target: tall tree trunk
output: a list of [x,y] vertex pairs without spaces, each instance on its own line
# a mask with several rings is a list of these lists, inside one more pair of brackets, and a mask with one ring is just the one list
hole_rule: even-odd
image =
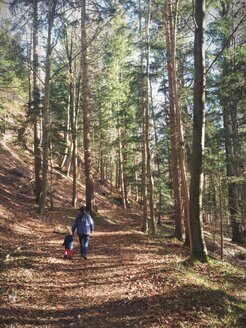
[[128,196],[130,191],[128,191],[128,178],[126,173],[127,171],[127,164],[126,166],[127,160],[127,153],[123,142],[122,149],[123,166],[123,175],[124,191],[124,195],[126,206],[127,208],[128,204]]
[[151,159],[150,140],[149,142],[150,136],[150,130],[149,132],[150,124],[150,68],[150,34],[151,10],[151,0],[148,0],[148,15],[146,27],[146,45],[147,49],[146,54],[147,58],[146,59],[146,94],[145,98],[146,102],[145,108],[146,106],[145,123],[145,141],[146,147],[147,163],[148,195],[150,215],[151,229],[154,235],[156,231],[156,226],[154,212],[154,190],[152,174],[151,165]]
[[119,163],[120,181],[120,187],[122,200],[123,208],[126,209],[127,205],[126,203],[125,192],[124,173],[123,158],[122,141],[122,134],[121,129],[122,128],[118,127],[118,134],[119,152]]
[[[99,131],[100,135],[100,139],[99,148],[100,146],[99,153],[99,165],[100,183],[104,183],[105,179],[105,161],[104,152],[105,154],[104,145],[104,140],[105,136],[103,128],[102,129],[103,123],[103,115],[102,111],[103,111],[100,101],[99,106],[99,123],[100,129]],[[100,90],[97,92],[101,93]]]
[[78,169],[78,161],[77,148],[78,140],[77,129],[77,125],[78,99],[76,99],[76,62],[73,58],[74,38],[74,31],[72,27],[71,35],[69,41],[68,33],[65,34],[65,43],[66,51],[69,67],[69,93],[68,116],[68,122],[70,122],[71,128],[71,137],[72,141],[71,148],[71,157],[72,169],[73,169],[72,173],[73,179],[72,206],[76,207],[77,199],[77,191]]
[[[123,208],[126,209],[127,207],[127,185],[126,180],[125,159],[124,138],[125,132],[122,127],[122,122],[120,114],[118,114],[118,120],[117,124],[118,128],[118,142],[119,162],[120,182],[120,187],[122,199]],[[119,62],[117,60],[115,75],[116,73],[116,84],[117,88],[120,88],[121,80],[121,74]],[[118,91],[117,96],[117,110],[119,113],[120,109],[120,94]]]
[[38,60],[38,11],[37,0],[33,0],[33,111],[34,133],[34,157],[35,179],[35,199],[39,202],[42,187],[41,174],[41,168],[42,164],[41,162],[40,139],[38,134],[39,128],[39,123],[38,125],[40,114],[40,110],[39,106],[40,102],[40,95],[38,83],[37,79],[38,73],[38,65],[39,67]]
[[51,41],[51,37],[54,20],[55,15],[56,1],[49,0],[48,5],[48,28],[47,49],[46,53],[45,74],[45,89],[44,93],[43,116],[43,123],[42,127],[43,137],[43,142],[42,146],[43,152],[42,175],[42,189],[40,197],[39,208],[40,212],[44,214],[48,189],[48,171],[49,149],[49,126],[50,120],[49,113],[50,91],[50,79],[51,57],[52,50]]
[[84,152],[85,178],[86,196],[86,206],[89,211],[93,211],[94,193],[94,182],[92,174],[91,146],[90,123],[89,97],[88,69],[87,54],[87,48],[88,46],[87,41],[86,18],[86,0],[82,0],[81,3],[82,7],[81,8],[81,28],[82,50],[82,80],[83,78],[82,85],[83,119],[83,130]]
[[49,194],[50,198],[50,210],[53,211],[54,207],[54,191],[55,193],[54,182],[53,165],[53,143],[54,142],[50,141],[50,154],[49,158],[50,164],[49,163],[50,170],[49,174],[50,186],[50,190]]
[[[70,98],[68,99],[67,114],[66,120],[65,137],[64,135],[65,143],[66,143],[64,156],[62,162],[60,166],[60,169],[63,169],[64,166],[67,167],[69,166],[69,154],[71,153],[71,149],[72,145],[70,143],[70,131],[69,133],[70,127]],[[70,91],[70,87],[69,85],[69,89]],[[68,173],[68,170],[67,171]]]
[[72,206],[75,207],[77,202],[77,182],[78,176],[77,172],[78,172],[77,143],[78,145],[77,136],[77,114],[75,100],[75,78],[76,74],[75,69],[75,62],[72,61],[73,53],[73,36],[71,36],[70,46],[69,48],[67,43],[67,55],[69,62],[69,79],[70,77],[69,86],[69,104],[70,122],[71,126],[72,146],[72,160],[71,158],[73,171],[72,170],[73,176],[73,183],[72,202]]
[[183,240],[183,227],[181,218],[182,208],[181,204],[180,175],[178,147],[179,141],[178,137],[179,137],[177,126],[177,114],[178,108],[176,108],[177,100],[174,99],[177,97],[176,78],[175,71],[176,67],[176,63],[175,58],[176,54],[176,50],[175,33],[176,35],[175,22],[176,18],[175,17],[177,14],[175,9],[172,9],[172,5],[169,0],[166,0],[165,4],[166,20],[166,34],[167,56],[168,77],[169,85],[169,98],[170,120],[171,138],[170,136],[171,144],[171,164],[172,170],[173,192],[174,196],[175,216],[175,235],[179,240]]
[[[141,188],[142,198],[143,220],[143,230],[144,232],[148,232],[148,224],[147,201],[147,164],[146,166],[147,160],[147,152],[145,136],[146,136],[146,111],[144,101],[144,90],[143,55],[143,49],[141,45],[141,49],[140,70],[140,77],[139,100],[139,111],[141,116],[142,134],[142,169],[141,180],[142,184]],[[141,1],[141,0],[139,0],[138,4],[139,8],[139,37],[141,44],[143,40],[142,22]]]
[[[135,170],[134,177],[134,185],[135,201],[138,202],[139,200],[139,195],[138,180],[138,174],[137,170]],[[136,165],[136,158],[135,160],[135,167]]]
[[[181,185],[183,201],[184,217],[185,234],[185,238],[184,245],[186,246],[190,246],[190,240],[189,219],[190,216],[189,211],[189,189],[188,185],[187,168],[188,166],[186,158],[184,134],[183,125],[179,102],[177,104],[178,111],[177,112],[178,129],[179,141],[179,157],[181,176]],[[184,82],[184,80],[183,73],[182,71],[181,80],[181,86]],[[183,112],[186,108],[182,106],[182,110]],[[183,63],[181,63],[182,70],[183,72]],[[179,99],[179,95],[177,95],[176,99]],[[178,88],[178,82],[177,84],[176,82],[177,86]],[[178,71],[178,68],[175,70]]]
[[120,178],[119,179],[120,174],[119,169],[119,161],[118,157],[116,157],[115,162],[116,163],[115,166],[115,187],[116,189],[119,188],[120,184],[119,182]]
[[[151,105],[151,112],[153,125],[154,131],[154,135],[155,145],[156,149],[158,149],[158,138],[156,122],[154,112],[154,102],[152,88],[152,84],[150,79],[150,87]],[[161,224],[162,203],[162,188],[160,184],[158,192],[159,192],[158,198],[159,196],[159,202],[158,215],[157,224]],[[156,159],[156,163],[158,174],[158,178],[161,178],[161,173],[160,166],[161,162],[159,154],[159,151],[157,150]]]
[[205,87],[206,83],[205,78],[205,57],[204,34],[205,0],[196,0],[195,5],[195,33],[194,56],[195,69],[194,86],[194,103],[193,126],[192,160],[190,194],[190,231],[192,256],[201,261],[207,261],[207,252],[203,234],[202,219],[202,203],[203,181],[203,168],[202,170],[205,138]]
[[[74,93],[72,93],[73,89],[73,82],[72,84],[73,79],[72,74],[73,74],[72,69],[73,46],[73,42],[72,35],[70,42],[67,31],[66,30],[64,36],[66,53],[69,66],[69,76],[68,95],[67,114],[66,121],[65,140],[66,144],[65,153],[60,168],[62,169],[65,165],[69,168],[72,156],[72,150],[73,146],[72,142],[69,141],[73,138],[71,138],[71,115],[72,117],[71,111],[71,107],[73,107],[74,101],[73,103]],[[69,169],[67,169],[67,174],[69,177]]]
[[[228,96],[230,93],[230,87],[228,87],[228,78],[231,84],[239,82],[233,77],[236,70],[234,59],[235,57],[235,46],[234,42],[228,43],[228,39],[225,39],[222,45],[228,52],[227,56],[223,56],[222,63],[222,78],[225,78],[226,84],[222,85],[220,98],[223,112],[223,119],[225,135],[226,168],[228,180],[228,202],[231,228],[232,232],[232,241],[242,243],[242,223],[240,219],[240,207],[239,203],[240,195],[240,190],[238,184],[232,180],[239,176],[239,165],[238,160],[241,153],[239,142],[238,129],[237,100],[233,97]],[[224,1],[221,1],[222,8],[220,16],[229,20],[233,16],[233,12],[237,7],[233,8],[231,4]],[[231,33],[231,26],[228,26],[228,34]],[[241,168],[242,172],[244,171],[242,166]],[[232,20],[231,25],[235,22]]]
[[[171,43],[172,47],[171,58],[173,70],[172,69],[173,77],[173,85],[175,109],[176,121],[177,134],[178,144],[177,146],[178,148],[179,168],[181,176],[181,193],[183,198],[182,200],[184,211],[185,235],[185,245],[190,246],[189,216],[189,194],[187,176],[185,158],[184,139],[183,126],[182,122],[180,106],[179,101],[178,87],[177,76],[176,71],[177,73],[176,54],[176,36],[177,24],[178,4],[179,0],[176,0],[174,11],[174,18],[171,23],[173,27],[171,30],[172,31],[171,36]],[[183,223],[180,218],[181,231],[183,232]],[[182,208],[182,203],[180,207]]]
[[74,99],[74,93],[75,91],[73,82],[70,82],[70,94],[71,92],[70,101],[70,113],[71,117],[70,119],[71,123],[72,139],[73,147],[72,156],[73,176],[73,187],[72,202],[72,206],[76,207],[77,199],[77,181],[78,177],[77,170],[78,163],[77,154],[77,143],[78,145],[77,136],[77,116]]
[[[225,133],[225,138],[226,160],[227,175],[229,179],[236,176],[235,167],[235,159],[232,138],[233,133],[232,128],[232,124],[230,116],[230,112],[231,108],[228,108],[226,104],[224,104],[223,109],[223,117]],[[228,201],[230,216],[230,220],[232,231],[232,242],[241,242],[240,229],[240,224],[237,218],[239,213],[238,204],[238,198],[237,187],[235,182],[229,181],[228,184]]]

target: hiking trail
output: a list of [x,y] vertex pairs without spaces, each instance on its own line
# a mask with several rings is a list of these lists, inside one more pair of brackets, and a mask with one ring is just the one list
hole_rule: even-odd
[[[95,219],[95,230],[90,238],[89,255],[87,261],[80,257],[77,236],[75,240],[76,252],[71,260],[63,260],[63,241],[66,229],[73,221],[77,211],[66,205],[66,196],[71,185],[70,180],[64,178],[60,183],[56,201],[60,206],[42,216],[37,213],[37,205],[33,199],[32,180],[28,170],[29,162],[21,162],[19,158],[10,156],[9,151],[1,149],[0,168],[0,231],[1,245],[0,252],[1,258],[0,267],[1,271],[0,288],[1,303],[0,308],[1,327],[30,327],[56,328],[60,327],[113,328],[129,327],[134,328],[147,328],[245,327],[244,301],[245,271],[231,267],[228,263],[200,264],[191,267],[184,265],[189,256],[189,250],[176,240],[172,239],[169,233],[161,232],[155,236],[142,233],[140,212],[133,210],[123,210],[120,205],[110,203],[107,199],[98,194],[99,214]],[[165,225],[162,231],[167,231]]]

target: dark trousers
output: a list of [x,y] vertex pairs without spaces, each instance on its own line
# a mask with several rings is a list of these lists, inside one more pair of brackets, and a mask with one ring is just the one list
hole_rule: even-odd
[[89,244],[89,235],[87,234],[82,234],[84,235],[79,235],[80,247],[80,251],[82,256],[87,256]]

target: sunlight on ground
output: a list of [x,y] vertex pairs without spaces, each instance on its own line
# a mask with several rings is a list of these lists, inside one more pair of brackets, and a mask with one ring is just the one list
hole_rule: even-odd
[[[135,232],[131,231],[125,231],[121,230],[115,231],[96,231],[96,226],[95,228],[95,232],[91,235],[93,238],[93,234],[95,236],[107,236],[120,235],[124,236],[127,235],[131,235],[136,232],[134,231]],[[136,233],[138,233],[137,231]]]
[[[2,223],[2,219],[6,219],[7,222],[10,218],[11,216],[10,212],[11,213],[10,211],[1,205],[0,206],[0,216],[1,214],[0,221],[1,225]],[[4,223],[6,223],[5,221]]]
[[27,227],[19,224],[20,223],[15,223],[17,224],[14,224],[13,228],[17,233],[21,234],[25,234],[32,235],[33,233],[33,231]]

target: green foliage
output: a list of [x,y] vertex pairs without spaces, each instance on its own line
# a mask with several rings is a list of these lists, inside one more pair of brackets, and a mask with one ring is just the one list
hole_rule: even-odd
[[[110,172],[115,172],[118,159],[120,132],[123,149],[124,163],[129,187],[134,185],[137,176],[137,186],[141,191],[141,170],[142,161],[141,150],[142,132],[141,128],[142,116],[139,104],[142,93],[142,83],[145,73],[140,70],[140,53],[145,54],[145,28],[147,8],[147,2],[141,2],[141,11],[137,1],[109,1],[100,3],[93,3],[94,9],[88,13],[88,38],[89,42],[88,53],[90,96],[93,160],[98,166],[101,159]],[[217,216],[219,208],[219,182],[221,177],[223,192],[223,210],[227,214],[228,200],[227,188],[231,183],[241,187],[245,181],[244,172],[245,154],[244,150],[246,141],[245,124],[246,91],[245,80],[246,46],[238,41],[241,41],[237,33],[228,44],[228,38],[239,19],[240,13],[232,14],[233,2],[229,0],[216,2],[208,1],[207,8],[206,48],[208,64],[215,59],[217,54],[225,47],[213,66],[207,74],[206,148],[204,156],[204,164],[206,188],[204,192],[204,210]],[[58,157],[64,154],[66,143],[67,124],[69,96],[69,82],[75,83],[78,109],[78,143],[82,147],[82,117],[81,77],[80,57],[81,53],[80,12],[68,2],[62,2],[56,16],[53,36],[54,48],[52,54],[50,111],[51,117],[51,136],[54,154]],[[162,211],[169,211],[173,206],[172,186],[170,176],[170,129],[168,83],[166,67],[167,57],[163,32],[165,23],[163,16],[163,1],[152,2],[152,9],[150,35],[150,75],[153,91],[153,115],[150,120],[150,141],[156,205]],[[24,35],[19,35],[7,24],[0,27],[0,119],[0,129],[3,133],[11,123],[6,117],[26,110],[28,90],[26,60],[25,53],[30,45],[22,46]],[[187,167],[190,168],[192,130],[194,64],[193,59],[194,28],[193,9],[192,1],[180,1],[177,23],[177,75],[179,100],[184,132]],[[237,131],[230,136],[231,140],[239,142],[236,161],[241,173],[226,179],[226,159],[225,139],[227,131],[223,126],[223,108],[226,108],[237,123]],[[38,63],[43,70],[43,53],[45,49],[47,22],[47,7],[45,2],[39,2],[39,31],[41,52]],[[26,1],[14,1],[17,10],[21,7],[31,13],[31,8]],[[142,35],[140,36],[138,13],[142,15]],[[67,61],[73,57],[70,67]],[[17,19],[13,24],[18,25]]]
[[17,88],[21,89],[28,86],[26,84],[27,70],[24,63],[25,62],[24,51],[21,45],[21,40],[20,35],[17,34],[13,36],[11,36],[8,23],[0,27],[0,56],[1,64],[0,79],[1,87],[10,88]]
[[0,76],[1,80],[1,86],[6,86],[14,85],[18,87],[22,86],[23,81],[26,76],[27,70],[25,69],[24,62],[25,58],[23,54],[24,50],[20,44],[21,40],[19,35],[11,36],[10,33],[8,24],[0,26],[0,48],[1,68],[1,72]]
[[136,109],[136,101],[133,100],[131,87],[132,79],[131,53],[132,45],[130,29],[125,20],[124,16],[118,15],[112,21],[110,25],[108,25],[104,35],[104,46],[102,50],[102,68],[103,73],[97,81],[96,87],[97,91],[93,100],[96,104],[98,115],[95,117],[94,122],[97,133],[95,136],[95,146],[99,148],[103,155],[104,160],[107,162],[117,158],[113,154],[118,152],[118,141],[119,133],[118,129],[122,129],[121,137],[123,153],[127,154],[127,158],[124,162],[131,181],[131,173],[134,160],[136,147],[134,137],[136,133],[136,121],[135,117]]
[[10,28],[7,22],[0,26],[0,104],[1,102],[0,111],[0,128],[2,133],[5,133],[6,129],[12,127],[13,123],[13,118],[22,115],[25,108],[25,104],[27,100],[28,84],[27,76],[28,76],[26,67],[24,63],[25,61],[24,50],[21,44],[20,34],[13,35],[10,34]]
[[[228,189],[231,183],[234,182],[239,185],[244,182],[244,177],[239,173],[243,171],[245,160],[242,150],[245,148],[245,107],[246,103],[245,92],[245,79],[244,74],[246,62],[246,49],[245,45],[240,43],[240,36],[237,31],[230,40],[229,39],[233,30],[240,20],[240,13],[233,5],[231,0],[211,4],[209,9],[213,14],[214,18],[208,26],[207,38],[212,46],[208,49],[208,55],[209,61],[213,61],[217,55],[221,52],[216,61],[210,70],[207,77],[207,104],[206,127],[206,146],[204,166],[206,178],[206,188],[204,196],[204,207],[207,212],[211,213],[214,221],[218,217],[219,213],[226,217],[228,210]],[[228,163],[234,167],[234,175],[228,178]],[[234,154],[228,144],[233,144]],[[220,206],[220,198],[222,194],[222,203]],[[219,179],[221,184],[219,188]]]

